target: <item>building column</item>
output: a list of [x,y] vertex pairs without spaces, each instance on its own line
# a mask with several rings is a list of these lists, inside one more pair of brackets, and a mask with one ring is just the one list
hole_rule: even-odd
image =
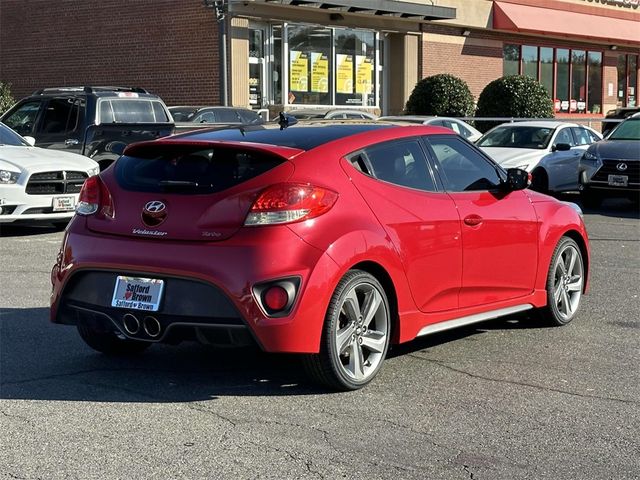
[[387,65],[384,66],[394,73],[390,75],[387,88],[388,94],[388,110],[387,114],[394,115],[402,113],[406,103],[418,80],[418,45],[419,37],[415,35],[397,33],[393,33],[388,35],[389,45],[389,51],[387,57]]
[[230,77],[229,81],[230,91],[230,106],[249,108],[249,37],[248,32],[249,20],[244,18],[231,17],[230,42],[230,52],[229,56],[230,66]]

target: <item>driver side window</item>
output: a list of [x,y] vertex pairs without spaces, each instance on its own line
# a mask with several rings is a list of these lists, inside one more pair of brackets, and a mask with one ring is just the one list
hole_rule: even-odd
[[458,137],[452,136],[429,136],[424,138],[432,149],[438,169],[447,186],[447,190],[455,192],[489,190],[497,188],[500,184],[501,180],[495,166],[486,159],[472,147]]
[[26,102],[18,108],[18,109],[5,119],[3,123],[11,128],[19,134],[23,136],[28,135],[33,135],[36,121],[41,105],[40,101]]
[[573,137],[569,129],[570,128],[562,128],[558,133],[554,142],[554,146],[561,143],[568,144],[572,147],[575,146],[575,141],[574,143]]

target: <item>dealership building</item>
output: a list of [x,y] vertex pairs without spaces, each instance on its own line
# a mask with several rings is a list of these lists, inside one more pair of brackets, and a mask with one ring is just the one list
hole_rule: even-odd
[[103,0],[99,1],[61,0],[56,2],[11,0],[0,0],[0,81],[11,83],[14,96],[20,98],[41,87],[71,85],[121,85],[142,87],[160,95],[168,105],[233,105],[274,112],[304,107],[361,109],[386,114],[399,114],[418,79],[440,73],[449,73],[466,80],[475,98],[489,82],[506,74],[529,75],[539,80],[549,91],[558,116],[596,117],[617,106],[638,105],[640,37],[640,0],[195,0]]

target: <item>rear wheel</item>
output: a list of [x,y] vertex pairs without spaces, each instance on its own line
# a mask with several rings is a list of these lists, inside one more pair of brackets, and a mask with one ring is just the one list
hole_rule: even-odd
[[547,292],[547,305],[541,312],[548,323],[559,326],[567,324],[575,318],[580,305],[584,284],[584,263],[582,253],[576,242],[568,237],[562,237],[554,251],[549,268],[546,288]]
[[319,354],[310,355],[305,358],[305,367],[312,378],[322,384],[340,390],[356,390],[368,384],[378,372],[387,353],[391,330],[390,311],[386,294],[383,288],[376,278],[364,271],[352,270],[342,278],[333,294],[325,319]]
[[143,351],[149,347],[152,343],[128,339],[120,336],[116,332],[110,331],[102,331],[96,330],[88,326],[80,324],[77,328],[80,335],[86,344],[95,350],[110,355],[131,355],[139,353]]

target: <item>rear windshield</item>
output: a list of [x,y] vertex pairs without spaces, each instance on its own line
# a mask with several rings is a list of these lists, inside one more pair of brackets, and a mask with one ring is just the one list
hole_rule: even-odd
[[162,102],[156,100],[152,100],[135,98],[109,98],[100,100],[98,105],[99,113],[99,119],[101,124],[110,123],[166,123],[170,121]]
[[190,150],[181,145],[179,149],[167,147],[162,155],[149,158],[123,156],[116,163],[116,177],[121,187],[127,190],[149,192],[189,194],[209,194],[225,190],[256,177],[283,163],[284,159],[263,152],[245,151],[227,148],[203,149],[199,147]]

